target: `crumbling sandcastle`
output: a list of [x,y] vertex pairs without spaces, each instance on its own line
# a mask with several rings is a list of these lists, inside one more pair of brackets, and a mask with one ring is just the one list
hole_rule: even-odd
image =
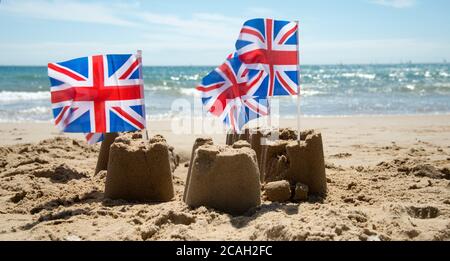
[[142,134],[138,133],[126,133],[116,138],[110,147],[105,188],[105,197],[113,199],[120,199],[136,201],[170,201],[174,196],[174,190],[172,180],[172,174],[170,161],[171,157],[169,147],[166,141],[163,137],[158,135],[147,141],[142,138]]
[[[327,190],[325,167],[323,148],[321,133],[314,130],[310,130],[301,132],[300,137],[301,142],[299,144],[297,133],[289,129],[280,129],[278,133],[279,140],[272,141],[268,140],[268,134],[264,134],[258,130],[250,132],[247,130],[243,135],[238,135],[228,134],[226,144],[232,144],[239,140],[245,140],[249,142],[257,155],[261,175],[260,179],[262,183],[267,183],[285,180],[290,183],[291,196],[287,198],[287,192],[279,192],[286,189],[286,183],[281,184],[267,184],[264,186],[265,194],[268,199],[273,201],[300,200],[305,200],[305,194],[314,194],[324,196]],[[271,197],[271,195],[282,195],[277,193],[284,195],[282,199],[279,196]]]
[[249,144],[243,144],[234,148],[230,146],[224,146],[212,145],[211,139],[204,139],[202,140],[197,140],[194,145],[191,163],[186,183],[184,200],[186,204],[192,207],[206,206],[213,208],[232,214],[241,214],[253,207],[260,205],[260,176],[256,158],[256,153],[251,149]]

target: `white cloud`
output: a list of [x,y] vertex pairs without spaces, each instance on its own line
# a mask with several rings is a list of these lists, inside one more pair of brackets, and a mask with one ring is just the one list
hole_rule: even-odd
[[[211,13],[196,13],[189,16],[180,16],[167,13],[155,13],[141,10],[140,3],[136,1],[102,3],[100,2],[79,2],[72,0],[37,0],[33,1],[29,0],[21,1],[8,1],[3,4],[0,9],[0,13],[6,13],[30,18],[51,20],[89,23],[139,27],[141,31],[141,38],[152,41],[155,46],[178,46],[182,48],[192,43],[197,42],[199,46],[205,46],[205,42],[214,45],[223,46],[223,42],[228,42],[231,50],[235,39],[243,22],[241,18],[230,17],[219,14]],[[132,14],[132,16],[126,16],[125,13]]]
[[413,6],[416,5],[416,0],[372,0],[371,2],[375,4],[392,7],[397,8],[408,8]]
[[[59,0],[39,0],[33,1],[26,0],[22,1],[9,1],[0,8],[0,13],[5,12],[15,15],[40,19],[116,25],[125,26],[134,26],[139,28],[139,34],[131,41],[114,43],[109,40],[104,40],[94,37],[91,43],[38,42],[34,44],[3,45],[4,50],[19,50],[31,60],[42,62],[47,62],[40,53],[46,54],[49,60],[59,60],[63,57],[109,52],[130,52],[138,48],[143,50],[147,57],[152,54],[151,59],[146,60],[147,64],[192,64],[196,63],[209,64],[220,63],[228,54],[234,50],[234,43],[243,22],[243,18],[231,17],[215,13],[198,13],[183,15],[175,15],[171,13],[156,13],[142,10],[138,2],[114,2],[110,3],[65,1]],[[7,63],[11,58],[5,53],[0,59],[0,63]],[[26,46],[35,51],[24,51]],[[125,13],[132,14],[132,16],[124,16]],[[66,53],[62,50],[71,50]],[[47,50],[52,50],[51,55]]]
[[[12,14],[41,19],[63,21],[105,24],[124,26],[135,26],[136,24],[129,20],[122,18],[118,15],[119,7],[124,8],[123,4],[116,6],[113,4],[106,5],[93,2],[80,2],[69,0],[64,1],[60,0],[44,1],[46,0],[35,0],[33,1],[27,0],[21,1],[7,1],[2,4],[0,11]],[[135,5],[134,3],[129,6]]]
[[238,18],[224,16],[219,14],[207,13],[197,13],[187,18],[168,14],[159,14],[147,12],[139,14],[139,16],[147,26],[143,34],[146,41],[151,43],[156,48],[165,49],[169,48],[201,51],[202,50],[222,50],[224,59],[226,55],[234,50],[234,43],[239,33],[240,28],[242,24],[242,20]]
[[180,35],[195,37],[201,37],[202,39],[220,38],[227,37],[231,34],[234,38],[238,33],[238,31],[242,23],[241,19],[223,16],[224,15],[208,13],[209,14],[201,13],[194,14],[189,18],[183,18],[170,14],[158,14],[149,12],[145,12],[138,15],[147,24],[166,26],[170,33],[182,34]]

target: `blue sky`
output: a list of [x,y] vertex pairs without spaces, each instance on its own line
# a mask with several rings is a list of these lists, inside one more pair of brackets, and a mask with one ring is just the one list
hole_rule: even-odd
[[209,1],[205,0],[175,1],[138,0],[124,1],[26,0],[0,0],[0,65],[44,65],[48,62],[101,53],[128,53],[141,48],[144,54],[144,65],[215,65],[221,63],[232,50],[243,21],[257,17],[269,17],[287,20],[301,20],[301,63],[308,64],[364,63],[441,62],[445,59],[450,61],[450,0],[283,0],[276,1],[246,0]]

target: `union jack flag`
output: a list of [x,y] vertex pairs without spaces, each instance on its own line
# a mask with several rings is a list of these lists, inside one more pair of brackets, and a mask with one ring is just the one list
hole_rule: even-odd
[[119,55],[99,55],[79,58],[63,62],[48,64],[48,73],[51,85],[51,99],[55,125],[65,132],[76,132],[87,133],[89,140],[101,141],[102,133],[132,131],[145,128],[145,109],[140,54],[121,54]]
[[92,145],[93,144],[97,143],[104,140],[104,133],[86,133],[85,136],[87,143]]
[[255,87],[258,82],[258,78],[252,79],[248,79],[248,71],[246,67],[235,54],[231,54],[223,64],[204,77],[201,84],[195,88],[201,93],[203,105],[206,111],[219,118],[236,133],[239,133],[244,125],[251,120],[268,114],[269,110],[267,100],[263,98],[254,96]]
[[254,95],[262,97],[292,95],[296,95],[298,90],[298,83],[299,67],[298,62],[299,58],[298,47],[298,26],[297,22],[293,22],[269,19],[264,19],[258,18],[245,22],[235,46],[240,60],[248,66],[249,70],[249,78],[259,77],[258,88]]

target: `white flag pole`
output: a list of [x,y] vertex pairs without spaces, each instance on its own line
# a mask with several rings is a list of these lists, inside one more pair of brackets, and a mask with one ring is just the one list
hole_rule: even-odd
[[271,96],[269,96],[267,97],[268,109],[268,121],[267,123],[269,131],[272,131],[272,119],[271,104],[270,99],[271,101]]
[[300,29],[299,21],[298,20],[296,21],[297,25],[297,82],[298,86],[297,91],[297,125],[298,135],[298,139],[299,145],[301,142],[301,138],[300,136],[301,132],[300,119],[301,113],[300,102],[301,98],[300,89],[300,49],[299,47],[300,39],[299,35]]
[[[143,134],[145,140],[149,141],[149,136],[147,126],[147,122],[145,106],[145,101],[144,90],[142,87],[142,96],[144,100],[143,108],[144,114],[144,126],[145,126]],[[142,50],[137,50],[137,57],[139,61],[140,65],[139,70],[140,77],[142,77],[142,82],[143,80],[143,73],[142,66],[143,68],[142,57]]]

